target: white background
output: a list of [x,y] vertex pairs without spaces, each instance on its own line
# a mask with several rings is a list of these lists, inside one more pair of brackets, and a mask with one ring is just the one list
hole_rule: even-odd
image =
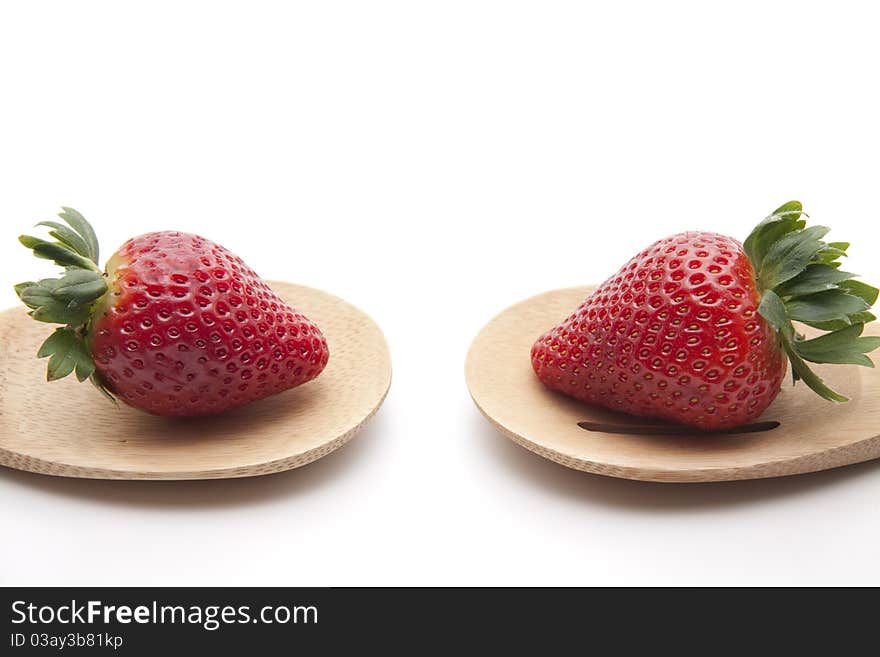
[[0,18],[0,306],[16,304],[11,285],[46,271],[14,238],[65,204],[79,209],[96,225],[107,255],[129,236],[166,227],[201,233],[233,249],[264,276],[324,288],[364,308],[383,327],[391,347],[395,377],[386,405],[351,445],[301,470],[254,480],[176,483],[75,481],[0,470],[0,584],[880,584],[880,463],[780,480],[692,486],[641,484],[573,472],[529,454],[494,432],[473,407],[463,381],[463,360],[471,339],[490,318],[511,303],[544,290],[602,280],[640,248],[670,233],[703,227],[743,238],[758,219],[789,198],[801,198],[815,221],[834,226],[833,239],[854,241],[848,268],[880,280],[876,249],[880,168],[879,42],[871,3],[713,3],[445,2],[200,3],[33,2],[2,5]]

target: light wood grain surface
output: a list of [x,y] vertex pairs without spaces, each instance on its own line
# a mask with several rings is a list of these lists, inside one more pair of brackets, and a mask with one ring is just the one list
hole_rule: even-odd
[[325,334],[330,350],[330,361],[318,379],[294,389],[217,416],[191,419],[155,417],[121,404],[117,409],[90,385],[77,383],[73,377],[50,383],[45,382],[46,361],[34,357],[40,343],[52,329],[27,317],[22,307],[0,312],[0,465],[50,475],[107,479],[198,479],[242,477],[285,471],[313,461],[344,445],[379,408],[391,383],[390,354],[380,329],[366,314],[339,298],[319,290],[273,281],[271,287],[315,322]]
[[[788,378],[777,398],[758,420],[780,422],[776,429],[754,433],[637,435],[583,430],[578,422],[624,425],[662,424],[654,421],[618,414],[568,398],[541,385],[530,365],[530,347],[537,337],[570,314],[591,291],[590,286],[551,291],[516,304],[495,317],[476,337],[467,356],[466,379],[471,395],[481,411],[502,433],[527,449],[570,468],[616,477],[663,482],[703,482],[783,476],[832,468],[880,457],[880,371],[856,366],[815,366],[818,373],[851,400],[838,405],[821,399],[802,384],[792,387]],[[878,334],[878,327],[869,325],[865,333]]]

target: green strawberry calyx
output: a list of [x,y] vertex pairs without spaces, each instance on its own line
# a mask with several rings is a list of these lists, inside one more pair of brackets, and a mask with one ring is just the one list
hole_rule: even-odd
[[[880,347],[880,336],[861,336],[865,325],[877,318],[869,311],[878,297],[878,289],[855,279],[856,274],[840,270],[840,258],[845,257],[849,242],[826,242],[821,239],[831,230],[823,226],[806,226],[802,204],[791,200],[776,210],[756,227],[744,242],[743,247],[753,266],[761,298],[758,313],[775,329],[792,368],[793,383],[800,380],[826,400],[845,402],[848,398],[833,390],[807,365],[807,361],[815,363],[853,364],[868,367],[875,366],[867,354]],[[824,332],[821,336],[808,339],[795,329],[793,320]]]
[[52,381],[63,378],[73,373],[80,382],[88,379],[103,393],[115,401],[97,373],[94,360],[85,339],[93,308],[108,291],[107,279],[98,264],[99,246],[94,230],[82,215],[72,208],[64,207],[58,215],[66,224],[50,221],[39,222],[36,226],[47,226],[54,242],[26,235],[19,236],[19,241],[39,258],[50,260],[64,269],[59,277],[19,283],[13,287],[20,300],[30,309],[28,313],[35,320],[60,325],[43,343],[36,354],[40,358],[48,357],[47,380]]

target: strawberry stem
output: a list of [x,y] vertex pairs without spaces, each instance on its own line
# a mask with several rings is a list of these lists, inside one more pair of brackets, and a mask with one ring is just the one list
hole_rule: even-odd
[[[880,336],[861,336],[865,325],[877,318],[869,310],[878,298],[878,289],[863,282],[854,280],[856,275],[840,270],[840,258],[845,257],[849,242],[825,242],[821,239],[831,230],[823,226],[806,226],[802,205],[797,201],[790,201],[776,210],[756,227],[744,242],[744,249],[754,268],[761,299],[758,312],[777,332],[784,350],[791,364],[793,381],[801,380],[824,399],[840,402],[848,399],[831,389],[809,367],[806,361],[817,363],[847,363],[870,367],[875,366],[867,354],[880,347]],[[794,320],[828,333],[809,340],[794,330]]]
[[105,277],[98,264],[99,250],[97,238],[91,226],[78,211],[65,207],[59,216],[67,225],[49,221],[37,223],[51,229],[48,234],[56,240],[50,241],[27,235],[20,236],[19,241],[39,258],[51,260],[65,269],[59,277],[24,282],[13,286],[17,295],[29,309],[29,314],[34,320],[61,325],[42,344],[37,354],[39,358],[48,357],[47,380],[53,381],[74,373],[80,382],[88,379],[106,395],[113,398],[96,372],[95,364],[85,339],[93,306],[109,291]]

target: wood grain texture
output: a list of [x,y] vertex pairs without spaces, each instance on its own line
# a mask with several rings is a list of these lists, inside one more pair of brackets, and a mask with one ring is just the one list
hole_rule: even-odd
[[327,455],[347,442],[379,408],[391,383],[390,354],[380,329],[366,314],[339,298],[316,289],[271,281],[272,288],[320,327],[329,344],[330,360],[322,374],[312,382],[221,415],[202,418],[161,418],[121,405],[117,409],[89,384],[79,384],[73,377],[50,383],[45,382],[46,361],[34,357],[40,344],[53,328],[27,318],[23,307],[0,312],[0,465],[28,471],[59,476],[105,479],[200,479],[242,477],[273,473],[295,468]]
[[[688,433],[676,435],[677,427],[666,434],[650,435],[588,431],[578,426],[578,422],[621,425],[656,425],[662,422],[615,413],[568,398],[541,385],[530,366],[530,347],[537,337],[570,314],[593,288],[581,287],[547,292],[512,306],[493,319],[474,340],[466,361],[466,378],[470,393],[480,410],[501,432],[527,449],[570,468],[616,477],[663,482],[702,482],[774,477],[823,470],[880,457],[880,370],[853,366],[815,366],[817,372],[834,388],[851,397],[848,403],[836,404],[823,400],[801,383],[793,388],[787,378],[780,395],[758,420],[780,422],[776,429],[751,433],[704,434]],[[880,334],[876,326],[868,325],[866,334]]]

